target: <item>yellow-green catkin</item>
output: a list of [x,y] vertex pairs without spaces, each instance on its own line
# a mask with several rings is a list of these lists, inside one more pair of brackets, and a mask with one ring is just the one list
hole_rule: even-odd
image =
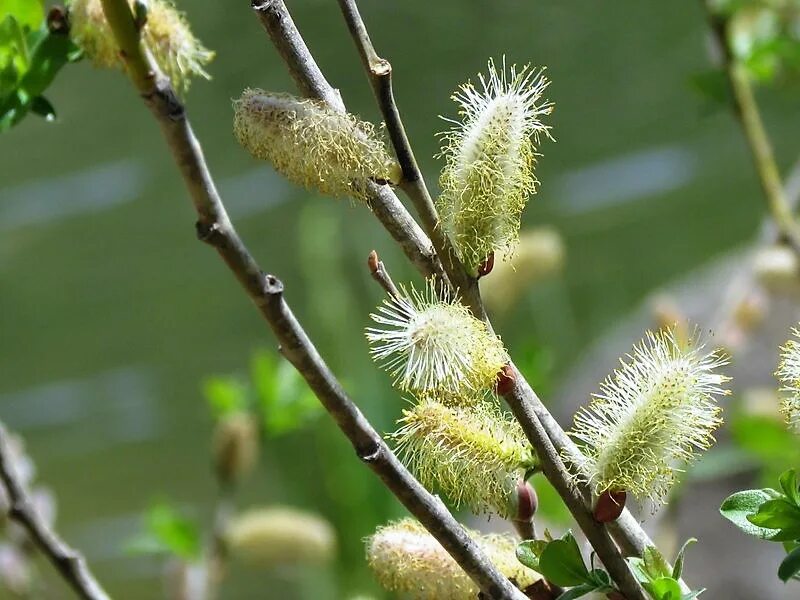
[[[380,583],[386,590],[399,593],[412,600],[473,600],[478,597],[479,589],[432,535],[428,533],[419,522],[407,518],[380,528],[366,540],[366,551],[368,564]],[[524,589],[539,580],[542,576],[518,562],[515,554],[516,540],[509,536],[495,534],[485,535],[470,531],[471,535],[498,570],[520,588]]]
[[534,173],[537,146],[541,135],[549,136],[549,129],[540,119],[551,112],[553,104],[542,101],[542,96],[549,83],[542,71],[526,66],[519,70],[514,66],[507,70],[504,58],[501,70],[496,69],[493,60],[488,62],[488,76],[479,75],[481,90],[467,82],[452,98],[459,106],[460,121],[450,120],[454,127],[440,134],[443,142],[441,154],[447,161],[439,179],[442,191],[437,203],[444,228],[450,236],[461,260],[470,271],[475,272],[491,253],[507,253],[515,247],[520,225],[521,214],[529,196],[536,191],[537,180]]
[[535,466],[533,451],[517,421],[502,413],[495,402],[485,402],[470,406],[447,406],[434,400],[422,400],[411,408],[403,411],[403,417],[399,422],[400,428],[392,435],[401,458],[422,484],[428,488],[442,493],[456,505],[465,505],[477,513],[494,511],[504,518],[513,516],[516,508],[516,488],[524,479],[527,470]]
[[[790,427],[796,432],[800,432],[800,342],[796,339],[790,339],[781,347],[780,362],[776,375],[782,384],[781,391],[788,393],[781,402],[780,409]],[[792,335],[796,338],[800,338],[800,329],[792,328]]]
[[398,182],[400,174],[399,166],[389,155],[383,141],[373,125],[346,113],[336,111],[320,101],[299,98],[286,94],[266,92],[259,89],[247,89],[234,104],[234,132],[239,142],[252,156],[270,162],[276,170],[294,183],[333,197],[349,196],[361,200],[368,199],[368,182]]
[[591,403],[576,414],[574,426],[570,434],[582,447],[584,458],[572,465],[576,478],[590,485],[595,495],[608,491],[615,492],[624,491],[641,498],[648,498],[657,503],[662,501],[674,481],[678,464],[692,462],[699,452],[710,447],[714,440],[712,433],[721,423],[720,410],[715,397],[729,393],[721,387],[729,379],[716,371],[728,361],[715,352],[706,352],[695,337],[683,343],[677,342],[673,331],[668,329],[656,333],[648,332],[644,339],[601,386],[601,392],[595,395]]
[[287,507],[274,506],[249,510],[234,517],[224,531],[224,540],[227,549],[233,557],[254,565],[264,567],[292,564],[319,564],[328,562],[335,557],[337,547],[335,533],[331,525],[324,519],[314,514]]
[[[186,19],[169,0],[148,0],[146,18],[142,31],[143,43],[161,70],[170,80],[173,87],[180,93],[188,92],[192,77],[210,78],[204,67],[214,58],[214,53],[206,48],[193,34]],[[105,68],[124,68],[124,63],[112,31],[105,18],[101,0],[69,0],[70,33],[73,39],[95,66]],[[128,0],[132,8],[134,1]]]
[[386,299],[370,317],[381,327],[367,328],[366,333],[373,358],[394,377],[394,382],[402,391],[409,391],[421,396],[434,396],[452,402],[471,402],[494,385],[498,372],[510,359],[500,339],[481,321],[477,319],[454,297],[442,296],[433,280],[429,280],[422,291],[402,288],[399,296]]

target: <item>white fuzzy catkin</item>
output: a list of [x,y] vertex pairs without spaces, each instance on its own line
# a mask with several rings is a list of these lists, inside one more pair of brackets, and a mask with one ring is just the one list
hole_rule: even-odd
[[468,407],[447,406],[434,400],[426,399],[404,411],[399,430],[392,435],[398,452],[403,461],[425,487],[442,493],[456,505],[465,505],[477,513],[493,510],[504,518],[512,517],[516,506],[517,485],[523,481],[526,471],[536,465],[533,452],[518,422],[501,412],[495,402],[484,402]]
[[684,343],[677,342],[672,330],[663,330],[657,333],[648,332],[644,339],[601,386],[601,392],[595,395],[591,403],[576,414],[574,426],[570,434],[582,447],[584,459],[573,466],[577,479],[589,483],[596,496],[605,491],[625,491],[657,502],[662,501],[674,480],[677,462],[691,462],[699,451],[707,449],[713,442],[712,432],[721,424],[720,410],[715,397],[729,393],[720,387],[729,379],[715,371],[727,363],[726,359],[714,352],[708,353],[697,342],[696,337]]
[[[474,600],[480,591],[477,586],[444,549],[417,521],[407,518],[380,528],[366,540],[367,561],[379,582],[387,590],[400,593],[413,600]],[[497,569],[520,588],[524,589],[542,578],[539,574],[523,565],[517,559],[515,553],[517,541],[509,536],[495,534],[485,535],[474,532],[469,532]]]
[[451,237],[460,258],[473,273],[492,252],[508,253],[516,244],[522,211],[529,196],[535,192],[537,182],[534,172],[536,149],[541,134],[549,137],[549,128],[539,120],[552,111],[553,105],[542,100],[542,95],[549,84],[541,69],[507,67],[504,60],[499,72],[491,59],[488,64],[488,76],[479,75],[481,90],[467,82],[452,98],[459,106],[460,121],[447,119],[454,127],[441,134],[443,145],[441,154],[447,161],[440,178],[442,192],[437,202],[444,228]]
[[[152,55],[159,67],[170,80],[174,88],[181,93],[188,91],[192,77],[198,76],[207,79],[211,79],[204,67],[214,58],[214,52],[205,48],[193,34],[185,18],[169,0],[148,0],[147,5],[147,18],[142,30],[142,38],[145,46]],[[101,0],[71,0],[68,4],[71,36],[95,66],[105,68],[124,68],[124,63],[112,31],[105,18]]]
[[389,155],[384,144],[374,126],[349,114],[336,111],[320,101],[299,98],[286,94],[266,92],[259,89],[247,89],[234,104],[234,132],[239,142],[253,156],[271,163],[276,170],[294,183],[334,197],[348,196],[363,200],[368,199],[368,182],[399,182],[399,166]]
[[509,360],[501,340],[481,321],[477,319],[454,297],[440,298],[434,281],[429,279],[423,291],[402,288],[399,296],[386,299],[370,317],[381,327],[366,328],[366,334],[373,358],[395,377],[395,383],[400,389],[422,395],[433,395],[457,401],[468,400],[492,387],[499,371]]

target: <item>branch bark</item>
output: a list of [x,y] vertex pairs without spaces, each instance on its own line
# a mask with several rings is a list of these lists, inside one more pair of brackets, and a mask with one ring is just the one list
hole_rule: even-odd
[[[287,66],[289,72],[302,94],[323,101],[333,108],[342,112],[346,110],[340,94],[325,78],[303,40],[282,0],[251,0],[251,6],[275,47]],[[370,206],[376,216],[412,262],[426,277],[443,274],[442,266],[430,240],[406,209],[389,186],[370,184]]]
[[734,55],[728,37],[729,18],[716,12],[711,0],[702,0],[703,5],[716,49],[720,56],[732,95],[735,113],[748,145],[769,212],[781,234],[796,252],[800,254],[800,226],[795,219],[776,164],[773,148],[766,132],[746,69]]
[[143,50],[126,0],[102,0],[105,13],[126,62],[129,74],[161,128],[186,183],[198,216],[197,231],[199,238],[215,248],[253,301],[281,344],[281,351],[303,377],[353,446],[357,455],[384,483],[406,507],[432,534],[485,593],[492,598],[522,600],[526,597],[499,572],[437,497],[432,495],[419,484],[396,457],[342,388],[296,319],[285,299],[283,284],[279,279],[262,271],[234,229],[212,179],[199,144],[194,136],[184,109],[169,84]]
[[87,600],[109,600],[108,596],[90,570],[83,556],[60,538],[57,533],[50,528],[36,511],[34,504],[25,486],[16,473],[9,444],[7,429],[0,423],[0,477],[9,499],[9,517],[24,528],[34,543],[58,571],[62,578],[67,582],[80,598]]

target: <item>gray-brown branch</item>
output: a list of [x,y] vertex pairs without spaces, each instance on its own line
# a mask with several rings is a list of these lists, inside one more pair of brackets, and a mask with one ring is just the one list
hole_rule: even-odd
[[168,82],[143,51],[126,0],[102,0],[104,10],[126,62],[128,73],[160,126],[188,188],[198,217],[197,228],[198,237],[215,248],[257,307],[280,343],[281,352],[299,372],[354,447],[356,454],[384,483],[413,515],[423,524],[480,588],[491,598],[523,600],[525,596],[500,573],[438,498],[427,491],[402,464],[348,396],[298,322],[285,299],[283,284],[278,278],[262,271],[237,234],[228,216],[205,161],[201,148],[193,133],[184,109]]
[[[405,176],[407,170],[418,184],[414,189],[424,188],[424,181],[421,175],[413,175],[418,169],[402,126],[397,108],[391,95],[391,71],[383,66],[389,64],[377,56],[355,5],[345,0],[339,0],[350,30],[354,37],[385,119]],[[263,3],[254,2],[253,6],[259,18],[301,89],[316,89],[321,99],[339,96],[325,78],[311,55],[282,0],[270,0]],[[520,384],[516,386],[509,403],[536,451],[548,455],[548,445],[554,446],[560,451],[567,436],[541,402],[531,387],[517,371]],[[640,555],[646,545],[653,545],[636,520],[625,510],[617,525],[611,530],[626,553]],[[460,282],[459,292],[464,302],[478,318],[488,321],[480,296],[477,280],[465,273],[459,264],[460,272],[452,272],[453,263],[440,256],[447,267],[452,282]],[[555,488],[569,497],[562,496],[568,507],[576,507],[587,494],[575,489],[560,469],[552,468],[548,475],[563,479]],[[597,551],[601,561],[619,566],[622,559],[616,547],[601,544]],[[417,202],[424,225],[431,215],[438,221],[431,202],[429,207],[423,202]],[[586,536],[600,537],[601,524],[583,519],[579,524],[594,530]],[[645,598],[640,586],[635,583],[636,592],[629,598]],[[625,581],[630,582],[633,576],[625,565],[626,574],[618,573]],[[434,230],[441,233],[441,229],[435,222]]]
[[[302,94],[322,101],[338,111],[345,111],[345,106],[338,91],[329,84],[313,58],[282,0],[251,0],[251,6],[285,64]],[[427,277],[434,275],[442,275],[442,267],[431,241],[403,205],[389,186],[370,183],[369,205],[376,216],[413,264]]]
[[62,577],[80,598],[87,600],[109,600],[108,596],[90,570],[83,556],[71,547],[52,530],[38,513],[27,489],[16,473],[12,452],[10,448],[7,429],[0,423],[0,477],[9,499],[9,517],[23,528],[37,547],[53,565]]

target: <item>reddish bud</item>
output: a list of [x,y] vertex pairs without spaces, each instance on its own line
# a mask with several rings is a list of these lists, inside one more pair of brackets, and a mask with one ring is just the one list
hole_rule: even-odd
[[491,252],[486,258],[478,267],[478,279],[492,272],[494,266],[495,256],[494,252]]
[[514,371],[509,364],[505,364],[500,370],[497,375],[495,385],[495,390],[498,395],[504,396],[510,393],[513,389],[516,382],[516,377]]
[[606,598],[609,600],[626,600],[626,597],[620,592],[616,590],[614,590],[608,593],[607,592]]
[[534,516],[538,508],[538,497],[534,488],[528,482],[522,481],[517,485],[516,491],[517,493],[517,506],[516,519],[522,521],[530,521]]
[[621,491],[605,490],[597,499],[594,505],[593,514],[595,520],[601,523],[607,523],[616,520],[621,514],[625,506],[627,495],[626,491],[622,490]]

